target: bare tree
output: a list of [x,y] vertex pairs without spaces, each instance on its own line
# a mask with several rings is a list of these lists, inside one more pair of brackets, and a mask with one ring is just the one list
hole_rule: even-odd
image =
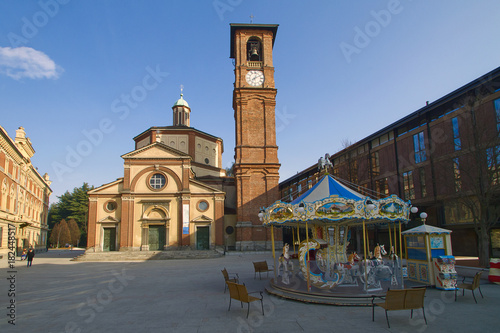
[[69,231],[70,231],[71,240],[71,244],[75,246],[78,246],[79,244],[81,233],[77,223],[74,219],[70,219],[68,222]]
[[441,173],[438,177],[443,187],[457,204],[457,222],[472,222],[478,241],[478,253],[480,264],[484,267],[488,265],[490,254],[490,232],[492,227],[500,218],[499,206],[500,202],[500,146],[499,133],[497,128],[498,120],[490,101],[485,100],[487,95],[476,92],[476,95],[467,96],[457,108],[461,109],[453,120],[453,147],[455,152],[449,155],[446,159],[439,162]]

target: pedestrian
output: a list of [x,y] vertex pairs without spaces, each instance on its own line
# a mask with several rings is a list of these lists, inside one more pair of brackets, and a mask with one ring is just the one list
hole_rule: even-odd
[[33,259],[35,255],[35,253],[33,249],[34,248],[30,248],[27,254],[27,267],[31,267]]
[[23,249],[21,256],[21,261],[26,260],[26,258],[27,254],[26,249]]

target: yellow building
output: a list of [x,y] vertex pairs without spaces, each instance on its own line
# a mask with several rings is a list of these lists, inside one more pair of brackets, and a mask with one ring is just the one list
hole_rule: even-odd
[[[181,248],[210,249],[225,245],[224,234],[224,208],[225,192],[223,185],[226,171],[221,167],[223,147],[222,139],[190,127],[190,107],[182,96],[173,106],[173,126],[152,127],[135,137],[135,150],[121,156],[124,160],[124,176],[112,182],[101,186],[89,192],[89,210],[87,251],[150,251]],[[209,180],[210,185],[202,180]]]
[[[48,175],[41,176],[31,163],[31,159],[35,152],[30,140],[21,126],[17,129],[14,141],[9,136],[5,129],[0,126],[0,246],[0,256],[6,256],[14,247],[18,251],[31,246],[37,250],[46,250],[48,226],[47,219],[49,204],[49,198],[52,192]],[[12,241],[14,236],[16,241]]]

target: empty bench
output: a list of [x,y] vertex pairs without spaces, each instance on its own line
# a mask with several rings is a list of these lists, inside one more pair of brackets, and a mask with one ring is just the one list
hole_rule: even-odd
[[[427,324],[424,307],[424,300],[426,288],[415,288],[411,289],[388,290],[385,296],[372,296],[372,321],[374,321],[374,310],[376,306],[382,307],[385,311],[387,323],[390,329],[390,326],[387,311],[405,310],[411,310],[411,317],[412,317],[414,309],[418,309],[422,308],[424,319],[426,324]],[[382,303],[375,303],[376,298],[384,299],[386,301]]]
[[266,261],[261,261],[259,262],[253,262],[255,272],[254,273],[254,279],[256,278],[256,274],[259,273],[259,277],[261,280],[261,273],[263,272],[267,272],[267,277],[269,271],[273,271],[272,265],[270,268],[268,265]]

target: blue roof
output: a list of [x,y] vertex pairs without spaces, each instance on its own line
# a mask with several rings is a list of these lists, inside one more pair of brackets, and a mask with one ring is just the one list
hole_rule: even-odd
[[318,183],[302,195],[297,198],[290,203],[295,204],[302,202],[313,202],[327,198],[334,195],[348,199],[361,200],[365,198],[363,195],[343,185],[339,182],[329,175],[325,175]]

